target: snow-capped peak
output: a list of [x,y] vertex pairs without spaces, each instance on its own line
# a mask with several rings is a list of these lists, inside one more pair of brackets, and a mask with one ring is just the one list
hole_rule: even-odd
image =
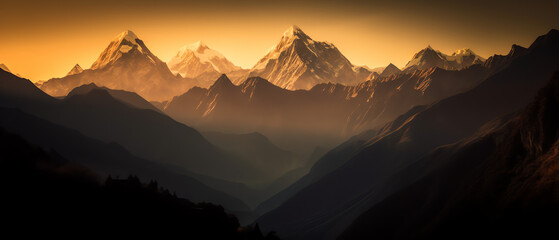
[[455,51],[452,55],[452,56],[463,55],[465,56],[470,55],[475,55],[475,54],[472,50],[468,48],[463,48],[465,49],[460,49]]
[[210,71],[215,71],[219,73],[228,73],[242,68],[236,66],[228,60],[220,53],[210,48],[200,40],[198,42],[186,45],[180,48],[178,53],[168,62],[169,69],[174,73],[179,73],[185,77],[196,77],[203,73]]
[[109,45],[101,54],[97,60],[92,64],[91,69],[93,70],[102,68],[110,64],[115,62],[123,56],[128,55],[139,53],[144,56],[152,63],[161,62],[158,58],[150,52],[142,41],[138,37],[136,34],[129,30],[127,30],[119,34]]
[[435,66],[441,68],[451,70],[459,70],[474,64],[478,64],[483,63],[485,59],[475,54],[471,49],[467,48],[456,50],[452,55],[448,55],[434,49],[429,45],[427,48],[423,49],[414,55],[412,59],[408,63],[405,68],[406,71],[425,70]]
[[306,37],[306,35],[298,26],[294,25],[291,26],[291,27],[286,30],[283,34],[284,37],[289,37],[305,35]]
[[315,42],[297,26],[296,25],[292,25],[291,27],[286,30],[283,34],[282,39],[282,41],[290,42],[299,39],[306,41],[310,43]]
[[327,83],[331,82],[350,85],[358,82],[354,66],[341,53],[333,44],[326,42],[316,41],[307,35],[297,26],[293,25],[284,32],[278,44],[271,48],[264,57],[259,60],[254,66],[249,73],[249,77],[262,77],[278,87],[289,89],[310,89],[315,85],[321,83]]
[[209,48],[206,44],[201,41],[197,41],[197,42],[187,45],[184,46],[179,50],[183,52],[187,50],[187,49],[190,50],[195,51],[201,53],[203,53],[206,49],[210,49]]
[[126,40],[135,44],[137,44],[135,40],[138,39],[137,35],[130,30],[126,30],[118,35],[116,39],[118,41]]

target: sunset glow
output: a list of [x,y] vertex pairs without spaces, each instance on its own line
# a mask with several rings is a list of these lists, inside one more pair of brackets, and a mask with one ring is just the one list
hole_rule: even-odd
[[[180,47],[200,40],[221,53],[235,64],[244,68],[250,68],[278,42],[283,31],[293,24],[298,25],[315,40],[332,42],[355,65],[366,65],[372,68],[393,63],[400,68],[404,66],[414,53],[428,45],[447,53],[453,53],[456,49],[469,48],[485,58],[495,54],[506,54],[513,43],[527,46],[535,37],[549,29],[559,27],[559,15],[555,12],[559,7],[558,1],[531,1],[527,3],[516,3],[509,1],[498,1],[491,3],[461,5],[440,1],[393,1],[389,3],[373,1],[306,1],[302,4],[298,1],[214,1],[118,1],[81,1],[78,5],[73,1],[48,2],[23,0],[3,3],[3,12],[0,16],[0,61],[14,72],[34,81],[45,80],[55,77],[63,77],[77,62],[85,69],[89,68],[101,52],[116,35],[125,30],[133,30],[161,60],[168,61],[176,54]],[[541,9],[537,2],[549,2],[547,8]]]

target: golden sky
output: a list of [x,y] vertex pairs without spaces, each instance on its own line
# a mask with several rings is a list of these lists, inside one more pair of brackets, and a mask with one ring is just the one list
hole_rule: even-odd
[[559,28],[559,0],[505,1],[480,1],[428,0],[424,1],[400,0],[387,1],[363,0],[260,1],[238,0],[234,1],[216,0],[195,1],[163,0],[126,0],[116,3],[107,0],[89,1],[62,0],[58,2],[18,0],[3,1],[0,13],[0,62],[8,66],[13,72],[35,81],[64,76],[77,63],[88,69],[110,41],[123,30],[132,30],[143,40],[151,51],[164,61],[168,61],[181,46],[201,40],[211,48],[220,52],[237,65],[249,69],[278,42],[283,32],[294,23],[315,40],[332,42],[353,64],[373,67],[384,66],[391,62],[402,68],[415,53],[428,45],[449,54],[457,49],[470,48],[480,55],[486,58],[494,54],[506,54],[513,43],[527,47],[538,36],[546,33],[552,28]]

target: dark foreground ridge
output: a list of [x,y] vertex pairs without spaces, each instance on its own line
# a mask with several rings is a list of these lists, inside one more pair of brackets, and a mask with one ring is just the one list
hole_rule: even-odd
[[3,193],[3,218],[9,221],[5,229],[19,235],[34,232],[49,236],[78,238],[92,235],[107,236],[124,235],[128,237],[137,236],[156,236],[160,237],[173,236],[190,239],[277,239],[272,232],[264,237],[257,226],[241,227],[236,217],[225,212],[223,207],[208,203],[194,203],[186,199],[179,198],[174,194],[158,186],[157,182],[153,181],[145,185],[136,176],[131,176],[126,179],[116,179],[109,177],[104,184],[100,184],[95,173],[88,169],[64,159],[55,152],[48,152],[29,144],[18,136],[10,134],[0,128],[0,142],[1,186]]

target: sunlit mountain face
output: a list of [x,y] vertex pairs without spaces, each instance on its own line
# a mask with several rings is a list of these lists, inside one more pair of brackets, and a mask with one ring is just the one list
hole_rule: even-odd
[[85,233],[101,236],[118,233],[136,237],[255,240],[260,239],[469,239],[482,237],[539,239],[554,236],[559,212],[559,23],[558,1],[471,1],[466,4],[453,1],[337,1],[217,1],[119,1],[51,2],[23,0],[3,2],[0,22],[0,156],[7,223],[5,235],[39,231],[50,236],[78,238]]

